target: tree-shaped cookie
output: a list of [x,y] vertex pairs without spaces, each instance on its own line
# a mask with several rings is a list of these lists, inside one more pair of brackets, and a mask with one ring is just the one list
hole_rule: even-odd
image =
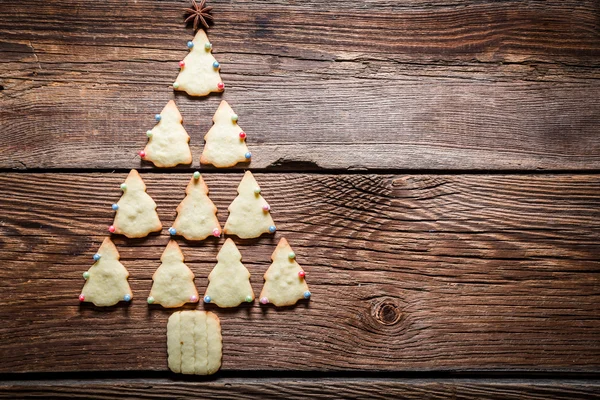
[[177,217],[168,232],[172,235],[180,235],[189,240],[202,240],[211,235],[219,237],[221,233],[221,227],[216,216],[217,209],[208,196],[209,191],[199,172],[195,172],[186,189],[186,196],[176,209],[177,213]]
[[273,233],[277,231],[270,213],[270,206],[261,195],[261,190],[251,172],[247,171],[241,181],[237,189],[238,195],[228,207],[229,215],[223,230],[225,234],[236,235],[241,238],[255,238],[264,233]]
[[228,238],[217,255],[218,262],[209,275],[209,284],[206,291],[204,299],[205,303],[213,303],[220,307],[235,307],[244,302],[250,302],[254,300],[254,294],[249,280],[250,276],[249,272],[241,262],[242,256],[235,244],[230,238]]
[[127,270],[119,261],[120,256],[114,244],[109,238],[105,238],[97,253],[93,257],[95,262],[89,270],[83,273],[83,276],[86,281],[79,297],[80,302],[91,302],[98,306],[111,306],[116,304],[120,301],[125,301],[129,302],[132,298],[132,292],[127,281],[129,274]]
[[296,256],[285,238],[282,238],[271,257],[273,262],[264,275],[265,282],[260,295],[260,300],[261,304],[273,303],[276,306],[289,306],[294,305],[299,299],[309,299],[311,294],[305,281],[305,273],[295,260]]
[[249,161],[252,156],[246,145],[246,133],[237,125],[238,117],[226,101],[222,100],[219,106],[213,117],[214,124],[204,137],[205,145],[200,161],[203,164],[211,164],[218,168],[224,168],[231,167],[240,162]]
[[113,224],[109,228],[110,233],[122,234],[130,238],[139,238],[147,236],[150,232],[156,232],[162,230],[162,225],[156,212],[156,204],[153,200],[146,192],[146,187],[137,170],[131,170],[126,180],[121,186],[123,194],[118,203],[112,205],[112,207],[116,212]]
[[179,62],[180,72],[176,80],[173,84],[173,88],[178,91],[183,91],[192,96],[205,96],[212,92],[220,92],[224,90],[224,86],[219,73],[220,65],[211,53],[212,49],[212,45],[209,41],[205,32],[201,29],[196,34],[193,40],[187,43],[190,52],[183,60]]
[[194,275],[184,262],[184,257],[178,245],[175,241],[171,240],[168,244],[161,257],[161,264],[155,272],[152,278],[154,282],[148,300],[148,304],[159,304],[166,308],[179,307],[189,302],[193,303],[198,301],[198,293],[194,281]]
[[148,141],[143,151],[139,152],[140,157],[144,160],[152,162],[156,167],[173,167],[179,164],[189,164],[193,161],[189,145],[190,138],[182,124],[182,117],[174,101],[170,100],[164,108],[161,113],[155,116],[157,123],[155,127],[151,130],[147,131]]

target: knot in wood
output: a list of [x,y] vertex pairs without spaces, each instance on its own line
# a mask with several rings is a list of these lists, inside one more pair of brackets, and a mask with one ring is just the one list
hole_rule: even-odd
[[378,322],[384,325],[394,325],[400,320],[401,316],[401,311],[398,305],[392,300],[387,299],[374,306],[374,316]]

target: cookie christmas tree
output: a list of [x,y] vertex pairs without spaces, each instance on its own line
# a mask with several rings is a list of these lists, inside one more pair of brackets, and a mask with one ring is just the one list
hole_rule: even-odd
[[226,234],[236,235],[241,238],[255,238],[264,233],[273,233],[277,231],[270,213],[270,206],[261,195],[261,190],[250,171],[247,170],[237,189],[238,195],[228,207],[229,215],[223,230]]
[[198,293],[194,283],[194,275],[184,262],[184,257],[178,245],[175,241],[171,240],[168,244],[161,257],[161,264],[154,274],[152,278],[154,280],[148,301],[149,304],[159,304],[166,308],[179,307],[189,302],[198,302]]
[[183,60],[179,62],[180,72],[173,84],[174,91],[183,91],[192,96],[205,96],[212,92],[221,92],[225,89],[219,73],[220,64],[212,55],[212,45],[209,41],[205,32],[201,29],[196,34],[193,40],[188,42],[187,45],[190,51]]
[[209,191],[199,172],[195,172],[186,189],[186,196],[177,208],[177,217],[169,231],[173,235],[181,235],[189,240],[202,240],[211,235],[219,237],[221,233],[221,227],[216,216],[217,209],[208,196]]
[[139,152],[140,157],[145,160],[153,163],[158,167],[173,167],[179,164],[189,164],[193,161],[189,145],[190,137],[182,125],[182,117],[174,101],[170,100],[164,108],[161,113],[155,116],[157,123],[155,127],[151,130],[147,131],[148,142],[143,151]]
[[203,164],[211,164],[219,168],[224,168],[231,167],[240,162],[249,161],[252,156],[246,145],[246,133],[237,125],[238,117],[226,101],[222,100],[219,106],[213,117],[214,124],[204,137],[205,145],[200,161]]
[[235,307],[244,302],[251,302],[254,298],[254,294],[249,280],[250,276],[249,272],[241,262],[242,256],[235,244],[230,238],[228,238],[217,255],[218,262],[208,277],[209,283],[203,300],[207,303],[213,303],[220,307]]
[[129,285],[127,281],[129,274],[126,268],[119,262],[120,256],[114,244],[109,238],[105,238],[97,253],[93,257],[95,262],[89,270],[83,273],[83,276],[86,281],[79,297],[80,302],[91,302],[97,306],[111,306],[116,304],[120,301],[125,301],[129,302],[132,298],[132,293]]
[[150,232],[156,232],[162,230],[162,225],[156,212],[156,204],[153,200],[146,192],[146,187],[137,170],[131,170],[126,180],[121,186],[123,194],[118,202],[111,207],[116,211],[113,225],[108,228],[111,233],[122,234],[130,238],[139,238],[147,236]]
[[271,257],[273,262],[264,275],[265,282],[260,297],[261,304],[273,303],[276,306],[289,306],[294,305],[299,299],[309,299],[311,294],[305,281],[305,273],[295,260],[296,256],[286,239],[282,237]]

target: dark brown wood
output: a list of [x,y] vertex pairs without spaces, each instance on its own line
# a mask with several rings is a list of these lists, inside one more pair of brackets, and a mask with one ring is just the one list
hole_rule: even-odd
[[449,399],[497,400],[596,399],[600,398],[600,384],[594,382],[559,380],[513,380],[493,381],[489,380],[447,379],[432,380],[422,379],[233,379],[225,378],[215,381],[193,382],[180,382],[164,379],[144,379],[97,381],[62,380],[56,381],[12,382],[0,383],[0,398],[42,398],[49,399],[76,398],[102,399],[111,398],[162,399],[166,398],[191,399],[205,398],[218,399],[271,399],[294,398],[329,399]]
[[[600,177],[596,175],[499,175],[433,176],[256,174],[279,229],[277,236],[236,242],[252,275],[252,286],[258,294],[277,238],[287,237],[298,256],[299,263],[305,268],[313,299],[294,308],[280,310],[255,304],[227,311],[198,305],[214,311],[221,317],[224,341],[223,370],[378,370],[489,370],[598,371],[600,364],[600,320],[597,315],[600,305]],[[162,235],[140,240],[115,239],[123,263],[129,270],[134,299],[131,305],[100,309],[78,303],[77,297],[83,284],[81,273],[87,269],[112,220],[110,205],[120,197],[119,184],[126,174],[93,174],[11,173],[0,175],[0,361],[0,372],[166,370],[165,322],[172,311],[146,305],[151,278],[168,238],[167,232],[190,174],[142,174],[165,227]],[[222,239],[193,244],[179,240],[200,292],[204,291]],[[204,174],[223,223],[227,217],[226,208],[233,198],[242,173]]]
[[[214,2],[216,26],[209,31],[227,88],[224,95],[238,113],[253,154],[252,167],[285,170],[350,169],[555,170],[600,170],[600,97],[600,46],[598,21],[600,6],[597,1],[494,2],[478,1],[457,2],[415,0],[400,2],[383,0],[355,2]],[[146,141],[144,132],[154,124],[152,117],[170,98],[176,98],[192,140],[194,162],[197,166],[203,140],[221,96],[197,99],[174,93],[170,86],[178,73],[177,61],[186,55],[185,43],[192,33],[181,24],[182,1],[114,0],[95,2],[75,0],[40,3],[32,0],[3,0],[0,21],[0,168],[147,168],[136,155]]]

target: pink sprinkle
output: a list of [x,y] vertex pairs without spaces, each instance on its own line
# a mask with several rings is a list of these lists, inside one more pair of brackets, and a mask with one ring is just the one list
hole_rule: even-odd
[[109,226],[108,230],[110,233],[114,233],[115,231],[115,227],[111,225],[112,226]]
[[217,88],[220,90],[224,90],[224,86],[225,87],[223,82],[219,82],[217,85]]
[[266,204],[262,206],[263,211],[270,211],[270,206],[267,204]]
[[141,151],[138,153],[141,158],[144,158],[146,155],[145,151],[141,150],[143,151]]
[[190,299],[191,302],[196,302],[198,301],[198,297],[196,296],[191,296]]
[[216,229],[213,229],[212,234],[213,232],[213,236],[218,237],[220,237],[220,230],[218,228],[214,228]]
[[240,131],[239,136],[241,139],[245,139],[246,138],[246,134],[245,132],[241,132]]
[[268,299],[266,297],[262,297],[260,300],[260,303],[264,305],[268,303]]
[[80,294],[79,296],[79,300],[80,302],[84,302],[85,301],[85,297],[84,294]]
[[182,69],[185,65],[185,62],[182,60],[180,62],[179,60],[179,65]]
[[300,271],[299,273],[298,271],[298,275],[300,278],[304,278],[305,277],[305,273],[304,271]]

